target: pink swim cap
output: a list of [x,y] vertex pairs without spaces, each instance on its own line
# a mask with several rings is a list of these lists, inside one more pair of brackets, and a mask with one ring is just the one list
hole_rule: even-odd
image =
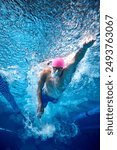
[[62,58],[57,58],[52,61],[52,66],[55,67],[59,67],[64,68],[64,59]]

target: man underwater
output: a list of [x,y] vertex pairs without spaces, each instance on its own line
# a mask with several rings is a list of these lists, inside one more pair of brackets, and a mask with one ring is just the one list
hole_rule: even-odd
[[40,74],[40,78],[38,82],[37,94],[38,98],[37,116],[40,117],[41,117],[44,112],[44,108],[47,104],[48,101],[52,101],[53,103],[57,101],[62,94],[64,90],[65,90],[67,86],[70,82],[74,72],[75,72],[77,65],[82,59],[84,56],[88,48],[92,46],[95,41],[92,37],[91,37],[84,41],[82,48],[81,47],[75,55],[70,62],[69,61],[66,67],[63,58],[57,58],[52,61],[52,65],[51,66],[47,66],[47,68],[44,68]]

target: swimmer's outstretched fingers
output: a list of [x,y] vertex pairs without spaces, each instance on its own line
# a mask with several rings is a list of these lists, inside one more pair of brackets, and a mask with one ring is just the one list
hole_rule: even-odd
[[83,44],[83,48],[84,47],[88,48],[92,46],[96,40],[97,39],[89,38],[86,40],[85,41]]

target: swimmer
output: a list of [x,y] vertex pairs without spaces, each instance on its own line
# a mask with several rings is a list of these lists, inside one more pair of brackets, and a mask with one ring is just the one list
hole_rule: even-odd
[[[70,62],[68,62],[67,66],[65,66],[64,59],[60,57],[61,58],[55,58],[52,62],[51,66],[48,65],[48,67],[43,69],[41,73],[40,74],[40,78],[38,82],[37,95],[38,99],[37,116],[40,117],[41,117],[44,112],[44,96],[46,96],[46,100],[54,102],[55,101],[60,98],[60,97],[67,86],[70,82],[74,72],[75,72],[77,64],[81,61],[85,54],[88,48],[92,46],[95,41],[92,37],[90,37],[85,40],[82,45],[84,45],[78,51],[75,55]],[[49,100],[50,99],[52,100]]]

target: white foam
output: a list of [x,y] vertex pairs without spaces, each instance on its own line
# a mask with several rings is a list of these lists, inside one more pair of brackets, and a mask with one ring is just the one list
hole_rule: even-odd
[[7,81],[10,83],[11,83],[16,80],[19,80],[21,77],[19,71],[18,72],[19,67],[17,65],[15,66],[9,66],[6,68],[1,68],[0,70],[0,74],[4,75],[5,76]]
[[45,124],[42,129],[39,133],[42,137],[42,139],[44,139],[53,137],[54,134],[56,130],[54,125],[50,124]]

